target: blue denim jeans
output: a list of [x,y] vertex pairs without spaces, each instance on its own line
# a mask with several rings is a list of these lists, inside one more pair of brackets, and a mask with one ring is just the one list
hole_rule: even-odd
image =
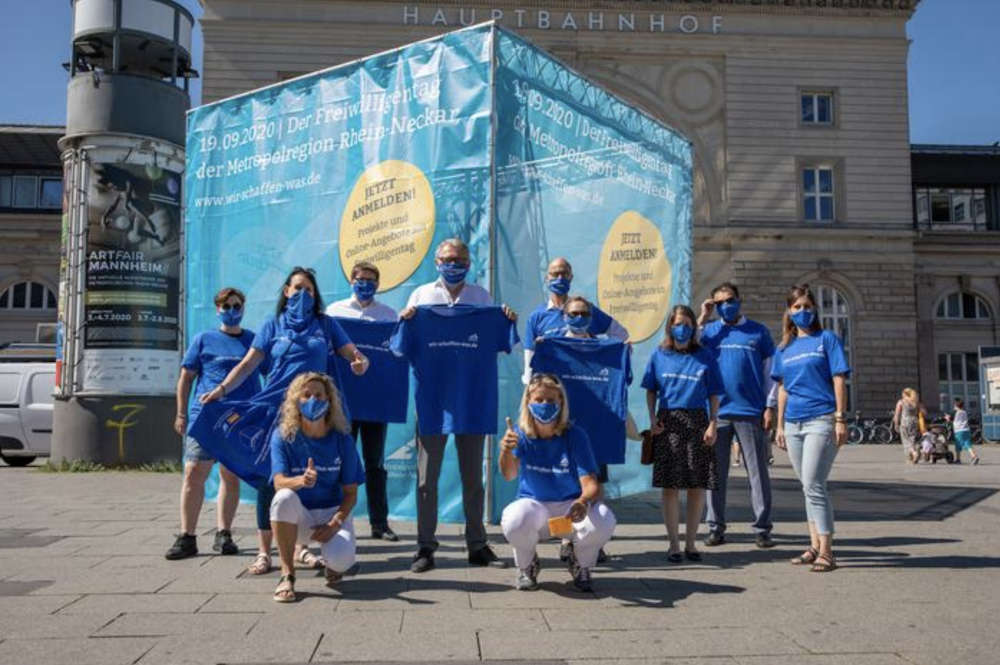
[[784,429],[788,452],[793,468],[801,483],[805,499],[807,520],[815,525],[816,530],[820,535],[834,534],[834,517],[833,508],[827,486],[827,479],[838,451],[835,441],[833,415],[829,414],[801,422],[785,422]]

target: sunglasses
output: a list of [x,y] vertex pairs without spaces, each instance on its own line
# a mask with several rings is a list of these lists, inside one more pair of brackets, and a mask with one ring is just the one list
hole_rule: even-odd
[[238,303],[230,305],[229,303],[221,305],[221,309],[224,311],[233,311],[238,312],[242,310],[243,306]]
[[739,299],[735,297],[730,297],[723,300],[714,301],[716,305],[723,304],[735,304],[739,302]]

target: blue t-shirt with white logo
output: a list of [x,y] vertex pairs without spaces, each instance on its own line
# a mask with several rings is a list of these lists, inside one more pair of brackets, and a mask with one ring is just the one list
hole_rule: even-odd
[[[526,325],[526,334],[523,343],[525,348],[533,350],[535,346],[535,339],[539,337],[545,338],[549,337],[564,336],[568,329],[564,321],[562,308],[548,308],[550,303],[546,302],[537,307],[528,317]],[[613,321],[611,317],[596,306],[592,304],[591,321],[588,332],[593,335],[601,335],[606,334]]]
[[301,331],[296,331],[285,324],[284,315],[273,316],[263,324],[253,341],[253,347],[269,357],[270,368],[263,388],[255,400],[280,404],[288,387],[294,378],[303,372],[316,372],[329,373],[337,388],[341,387],[336,364],[328,362],[330,356],[350,341],[339,324],[327,315],[319,314]]
[[343,392],[352,418],[359,421],[388,423],[389,422],[406,422],[409,391],[409,367],[407,361],[393,354],[390,348],[390,339],[397,326],[396,321],[379,322],[359,319],[334,317],[335,321],[341,326],[352,341],[370,360],[369,370],[362,376],[354,375],[346,359],[338,357]]
[[587,432],[597,462],[601,464],[622,464],[625,459],[625,450],[627,406],[627,389],[632,380],[629,348],[625,343],[615,340],[560,337],[551,337],[537,344],[531,362],[532,371],[558,375],[566,390],[570,406],[570,418]]
[[276,427],[270,439],[271,479],[273,484],[274,475],[280,473],[286,476],[298,476],[304,473],[308,464],[308,459],[312,457],[317,474],[317,481],[311,489],[304,487],[296,491],[305,509],[315,509],[339,506],[343,499],[342,485],[363,484],[365,479],[364,469],[354,442],[349,435],[332,430],[324,438],[314,439],[305,436],[300,429],[292,441],[286,441]]
[[412,318],[400,320],[391,341],[391,350],[407,359],[413,368],[418,430],[420,434],[488,434],[497,432],[498,373],[496,353],[509,352],[519,341],[514,323],[507,318],[499,306],[452,305],[418,306]]
[[578,498],[581,493],[580,476],[597,475],[597,466],[587,433],[579,426],[570,423],[569,428],[561,435],[545,439],[528,437],[519,427],[514,427],[518,437],[518,444],[513,453],[520,461],[518,497],[535,499],[544,502],[564,501]]
[[659,400],[658,409],[707,409],[709,396],[722,395],[724,390],[717,363],[711,353],[702,347],[693,352],[680,352],[661,348],[657,348],[649,359],[641,385],[644,389],[657,391]]
[[700,339],[701,345],[713,353],[717,361],[725,392],[721,397],[719,413],[721,417],[743,416],[760,417],[766,406],[766,377],[764,373],[765,361],[774,355],[775,347],[769,330],[762,324],[745,318],[737,325],[729,325],[720,320],[712,321],[703,328]]
[[777,351],[772,367],[772,378],[782,382],[787,395],[784,418],[788,422],[801,422],[837,411],[832,377],[839,374],[850,375],[850,370],[840,338],[830,330],[822,330],[812,334],[797,337],[785,347]]
[[[191,427],[203,407],[198,397],[215,389],[228,374],[243,358],[249,349],[254,338],[253,330],[243,329],[239,335],[231,335],[217,329],[197,334],[189,346],[181,363],[182,367],[197,374],[197,380],[188,409],[188,435]],[[245,400],[251,399],[261,388],[260,372],[256,370],[230,394],[232,399]]]

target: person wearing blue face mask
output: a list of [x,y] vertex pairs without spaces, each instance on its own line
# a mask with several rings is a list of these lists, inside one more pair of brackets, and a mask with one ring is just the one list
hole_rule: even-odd
[[[288,275],[279,293],[275,316],[265,321],[255,336],[251,347],[243,358],[216,388],[200,398],[202,403],[231,398],[232,393],[266,360],[268,369],[263,388],[254,398],[254,402],[268,404],[277,409],[293,379],[303,372],[327,372],[329,356],[336,353],[350,362],[351,371],[359,375],[367,371],[369,361],[353,344],[336,321],[323,313],[322,301],[314,273],[304,267],[294,267]],[[248,569],[251,574],[264,574],[271,569],[270,549],[272,537],[268,515],[273,489],[269,484],[258,488],[257,517],[259,550],[256,558]],[[318,568],[320,561],[303,548],[301,563]]]
[[[387,423],[353,418],[352,423],[352,437],[356,440],[360,437],[366,476],[365,487],[372,538],[396,542],[398,537],[388,524],[387,473],[384,465],[384,450],[387,432]],[[353,295],[349,298],[334,302],[327,307],[326,314],[331,317],[376,322],[395,322],[398,318],[396,311],[391,307],[377,301],[375,297],[379,287],[380,273],[376,265],[363,260],[352,267],[350,276]]]
[[[517,427],[507,418],[507,429],[501,443],[499,465],[505,480],[519,479],[518,498],[504,508],[501,520],[502,531],[513,549],[515,564],[518,570],[515,587],[520,590],[537,590],[540,563],[536,550],[539,540],[554,536],[568,535],[573,544],[569,567],[574,586],[580,591],[591,592],[591,572],[601,548],[612,536],[616,523],[614,514],[601,500],[601,486],[596,477],[597,467],[586,431],[571,422],[568,401],[564,387],[554,374],[535,374],[524,391]],[[552,518],[567,518],[573,523],[568,534],[550,532]]]
[[[663,516],[670,543],[667,560],[672,563],[702,560],[696,548],[697,532],[704,506],[705,491],[718,488],[717,458],[713,449],[717,434],[717,417],[720,396],[724,394],[724,387],[714,355],[699,345],[695,338],[695,315],[686,305],[677,305],[671,311],[666,323],[664,340],[650,358],[641,384],[646,390],[651,434],[653,438],[653,464],[652,485],[662,489]],[[687,490],[685,546],[682,556],[679,540],[679,491]]]
[[280,555],[282,574],[274,594],[274,601],[291,602],[295,600],[295,546],[297,542],[312,540],[320,543],[327,585],[334,588],[355,562],[356,544],[351,512],[357,501],[357,486],[364,482],[364,470],[343,411],[338,391],[329,376],[318,372],[307,372],[296,377],[288,388],[280,413],[278,424],[271,436],[270,447],[272,482],[276,491],[269,507],[269,515]]
[[[752,525],[758,548],[773,548],[774,542],[771,536],[771,485],[768,466],[769,446],[766,432],[773,424],[773,409],[767,405],[773,382],[770,370],[775,348],[771,334],[765,326],[742,315],[739,291],[735,284],[726,282],[712,289],[711,298],[703,303],[699,319],[701,345],[713,353],[719,365],[725,391],[720,400],[718,435],[715,447],[719,477],[718,488],[709,492],[707,521],[710,532],[704,544],[717,547],[725,542],[726,521],[725,516],[726,494],[733,440],[738,440],[750,487],[754,521]],[[708,321],[713,310],[719,314],[719,320]]]
[[[465,242],[458,238],[448,238],[439,244],[435,252],[435,264],[440,277],[433,282],[419,286],[411,293],[406,306],[400,313],[400,319],[410,319],[415,315],[417,307],[431,305],[491,305],[493,298],[485,288],[465,282],[471,265],[469,249]],[[483,501],[481,497],[484,491],[482,476],[483,449],[485,437],[480,433],[453,433],[459,457],[459,467],[462,474],[463,502],[467,526],[465,535],[470,565],[502,567],[503,563],[488,544],[486,531],[483,525]],[[437,547],[435,536],[438,509],[437,487],[448,434],[421,435],[418,430],[417,503],[418,548],[411,565],[411,572],[425,572],[435,567],[434,554]],[[505,304],[501,308],[509,320],[516,321],[517,314]]]
[[816,299],[807,284],[791,287],[786,300],[787,308],[783,318],[783,336],[774,360],[771,376],[780,383],[778,396],[776,445],[787,450],[795,472],[801,483],[805,499],[810,545],[804,553],[790,560],[795,565],[811,564],[812,572],[829,572],[836,568],[832,547],[834,524],[832,503],[827,486],[827,480],[839,448],[847,441],[846,409],[847,401],[846,379],[851,371],[840,339],[833,331],[824,330],[819,319]]
[[[245,295],[236,288],[227,287],[220,290],[213,299],[220,325],[217,329],[199,333],[192,341],[182,361],[176,392],[177,406],[175,429],[184,438],[184,473],[180,501],[181,531],[165,556],[169,561],[197,555],[196,534],[198,518],[204,498],[204,486],[215,460],[198,442],[188,435],[188,423],[196,418],[202,405],[198,400],[190,401],[192,386],[197,396],[210,392],[246,354],[254,337],[253,331],[240,327],[245,305]],[[217,528],[213,550],[225,555],[237,554],[239,549],[232,538],[231,528],[239,500],[239,478],[220,464],[220,483],[218,495]],[[237,397],[250,400],[260,388],[260,376],[255,374],[237,390]]]
[[[569,292],[573,277],[572,267],[568,260],[558,256],[550,262],[546,270],[545,283],[548,294],[546,302],[540,305],[528,316],[525,335],[523,340],[524,348],[525,369],[522,380],[526,385],[531,375],[530,365],[535,345],[538,339],[551,336],[563,336],[572,328],[565,316],[564,310],[569,300]],[[582,336],[586,333],[593,336],[604,336],[622,341],[628,341],[628,332],[619,322],[595,306],[591,305],[590,318],[586,320],[574,319],[576,328],[572,335]]]

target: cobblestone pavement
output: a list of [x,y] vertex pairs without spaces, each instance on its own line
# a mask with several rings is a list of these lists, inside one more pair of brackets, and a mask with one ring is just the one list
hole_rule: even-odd
[[[401,543],[372,542],[365,524],[358,523],[360,569],[335,592],[324,587],[322,576],[300,570],[298,586],[302,601],[290,606],[271,601],[278,573],[255,577],[243,573],[254,551],[252,506],[240,506],[236,532],[242,555],[225,557],[208,554],[175,563],[162,558],[176,530],[179,476],[144,473],[49,474],[0,466],[0,664],[66,663],[70,665],[444,661],[466,662],[778,665],[994,665],[1000,661],[1000,632],[990,628],[999,595],[1000,447],[984,447],[982,466],[907,466],[895,445],[845,448],[836,463],[832,485],[838,520],[836,550],[842,568],[831,574],[813,574],[786,563],[805,546],[802,498],[785,457],[780,452],[774,468],[777,548],[756,550],[749,527],[745,478],[741,469],[732,477],[729,544],[708,550],[701,564],[667,565],[657,495],[649,493],[614,502],[620,525],[607,549],[612,559],[595,571],[594,593],[573,592],[553,542],[542,545],[542,589],[531,593],[512,590],[512,570],[469,569],[459,527],[444,525],[437,569],[421,576],[407,572],[414,545],[414,524],[398,523]],[[214,508],[203,513],[199,546],[210,552]],[[495,526],[489,530],[498,552],[509,558],[510,552]]]

